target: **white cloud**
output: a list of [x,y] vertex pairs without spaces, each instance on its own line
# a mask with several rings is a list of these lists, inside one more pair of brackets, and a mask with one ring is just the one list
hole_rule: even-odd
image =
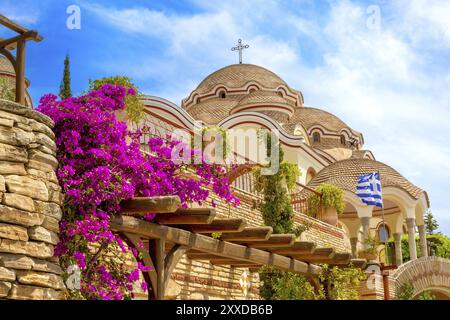
[[38,21],[40,13],[38,9],[34,6],[29,4],[22,4],[20,3],[6,1],[0,4],[0,12],[4,15],[9,19],[17,23],[27,26],[35,24]]

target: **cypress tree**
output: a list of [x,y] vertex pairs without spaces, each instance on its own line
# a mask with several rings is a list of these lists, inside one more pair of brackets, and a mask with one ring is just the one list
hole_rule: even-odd
[[439,225],[435,218],[430,210],[428,210],[425,217],[425,223],[426,233],[429,234],[434,234],[434,231],[438,229]]
[[69,55],[67,54],[64,60],[64,67],[63,78],[61,82],[60,89],[60,94],[59,94],[62,99],[64,99],[72,96],[71,89],[70,68],[70,64]]

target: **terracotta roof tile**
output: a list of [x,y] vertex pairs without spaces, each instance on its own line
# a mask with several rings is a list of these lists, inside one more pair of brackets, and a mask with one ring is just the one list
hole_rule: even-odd
[[355,193],[356,189],[358,176],[362,174],[379,171],[381,176],[381,182],[383,187],[395,187],[405,190],[413,199],[418,199],[424,190],[414,185],[393,168],[383,163],[369,159],[358,159],[352,158],[349,159],[338,161],[322,169],[311,181],[307,186],[314,188],[323,183],[328,183],[333,184],[343,189]]
[[268,88],[275,88],[281,85],[288,86],[281,78],[271,71],[259,66],[250,64],[237,64],[231,65],[218,70],[207,77],[200,83],[196,89],[197,92],[201,94],[208,92],[217,85],[220,84],[230,88],[237,88],[241,87],[250,81],[254,81]]

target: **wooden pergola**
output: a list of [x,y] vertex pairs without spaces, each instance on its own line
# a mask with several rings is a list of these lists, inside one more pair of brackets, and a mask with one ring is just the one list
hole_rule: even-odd
[[[4,55],[9,60],[13,66],[16,74],[16,85],[15,89],[16,97],[15,101],[21,104],[25,104],[25,92],[26,88],[25,77],[25,51],[26,41],[30,40],[39,41],[43,39],[38,33],[37,31],[29,30],[10,20],[3,15],[0,15],[0,24],[19,34],[18,35],[7,39],[0,39],[0,54]],[[15,58],[10,51],[16,50]]]
[[[189,259],[208,261],[214,265],[248,268],[255,270],[264,265],[270,265],[282,270],[306,275],[314,284],[322,268],[314,264],[326,263],[330,265],[346,266],[352,263],[357,266],[362,267],[365,261],[351,259],[351,253],[336,253],[333,248],[318,248],[312,241],[297,241],[294,234],[272,234],[272,227],[247,227],[243,219],[217,217],[215,209],[207,208],[179,208],[180,202],[178,197],[169,196],[150,198],[136,198],[121,202],[121,212],[111,220],[111,228],[122,235],[129,245],[137,249],[141,254],[143,264],[152,267],[150,271],[144,273],[145,280],[152,286],[149,292],[149,299],[164,299],[171,273],[181,258],[185,253]],[[152,223],[134,216],[150,212],[157,214]],[[213,237],[214,233],[220,233],[219,237]]]

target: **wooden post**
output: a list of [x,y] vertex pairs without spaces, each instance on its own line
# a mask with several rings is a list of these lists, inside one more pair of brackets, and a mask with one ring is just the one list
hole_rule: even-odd
[[165,243],[164,239],[155,239],[149,241],[149,253],[153,260],[157,275],[157,287],[156,300],[163,300],[165,295],[164,280],[165,280],[164,273],[164,265],[165,256],[164,258]]
[[389,274],[388,272],[383,270],[382,272],[383,282],[384,300],[390,300],[389,282],[389,277],[388,279]]
[[25,41],[26,40],[22,39],[17,42],[16,57],[16,65],[15,63],[16,71],[16,102],[25,105],[25,71],[24,73],[25,67]]

